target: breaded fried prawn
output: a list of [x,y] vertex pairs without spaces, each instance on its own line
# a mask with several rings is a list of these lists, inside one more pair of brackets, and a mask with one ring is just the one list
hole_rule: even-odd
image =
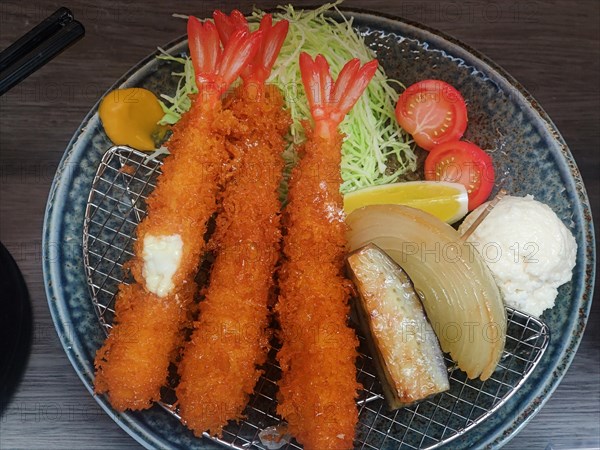
[[240,72],[257,51],[260,35],[241,30],[232,34],[227,46],[221,49],[216,28],[210,21],[203,23],[191,16],[188,22],[189,47],[195,70],[199,94],[193,99],[191,108],[174,128],[172,136],[167,145],[171,154],[166,158],[156,188],[148,198],[148,215],[138,226],[133,258],[128,264],[134,279],[133,284],[120,286],[116,301],[116,313],[113,326],[103,346],[97,352],[95,362],[96,371],[95,390],[98,394],[106,393],[113,407],[118,410],[147,408],[160,397],[160,389],[167,381],[168,367],[182,342],[182,328],[188,323],[190,306],[196,289],[194,280],[205,244],[203,238],[207,222],[217,207],[216,199],[229,157],[225,141],[236,121],[232,112],[221,108],[221,95],[238,76]]
[[302,159],[292,173],[289,188],[289,203],[284,211],[284,223],[287,233],[284,237],[284,259],[279,276],[280,295],[276,310],[280,321],[282,347],[277,356],[282,370],[277,411],[288,423],[290,432],[307,450],[352,449],[355,429],[358,418],[356,398],[359,385],[356,380],[357,337],[347,323],[349,312],[349,281],[344,278],[345,230],[342,198],[339,190],[341,182],[340,169],[342,135],[338,130],[338,125],[360,96],[377,69],[377,60],[371,61],[361,68],[358,59],[350,60],[340,72],[337,82],[333,83],[327,62],[321,54],[313,61],[305,52],[300,55],[300,67],[304,86],[314,122],[314,129],[307,127],[307,140],[301,152]]
[[[179,412],[184,423],[199,436],[206,430],[211,434],[219,434],[228,421],[240,419],[261,372],[260,366],[266,361],[269,341],[269,295],[273,285],[273,276],[280,249],[280,204],[277,193],[284,164],[281,155],[285,147],[285,136],[290,124],[289,114],[284,108],[283,97],[277,89],[265,89],[265,82],[287,33],[287,20],[272,25],[271,15],[265,15],[261,22],[262,40],[256,56],[242,73],[243,83],[225,103],[235,118],[228,141],[239,157],[234,163],[233,174],[223,193],[222,209],[217,217],[216,230],[209,243],[216,255],[209,282],[190,341],[186,344],[179,368],[180,382],[176,390]],[[238,10],[228,16],[218,11],[213,16],[224,45],[236,28],[247,29],[246,19]]]

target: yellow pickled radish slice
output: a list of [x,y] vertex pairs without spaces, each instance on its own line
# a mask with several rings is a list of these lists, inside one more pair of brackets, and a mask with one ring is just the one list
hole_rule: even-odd
[[164,135],[166,128],[157,124],[159,120],[163,117],[164,113],[157,98],[152,92],[142,88],[129,88],[125,89],[119,89],[109,92],[102,100],[99,107],[99,115],[108,136],[116,145],[127,145],[139,150],[146,151],[155,150],[157,141]]
[[364,206],[388,204],[397,204],[409,206],[429,213],[441,220],[451,224],[463,218],[468,213],[468,195],[464,185],[457,183],[429,181],[415,181],[413,182],[403,182],[365,188],[344,195],[344,209],[346,214]]

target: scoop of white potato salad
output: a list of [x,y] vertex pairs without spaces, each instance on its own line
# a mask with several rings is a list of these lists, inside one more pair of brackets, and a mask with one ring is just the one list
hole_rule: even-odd
[[[534,199],[530,194],[524,197],[505,196],[475,230],[467,240],[476,246],[491,270],[507,306],[539,317],[544,310],[553,307],[557,294],[557,288],[571,279],[576,260],[577,244],[572,234],[550,207]],[[489,202],[481,205],[468,215],[459,228],[460,233],[465,232],[488,205]]]

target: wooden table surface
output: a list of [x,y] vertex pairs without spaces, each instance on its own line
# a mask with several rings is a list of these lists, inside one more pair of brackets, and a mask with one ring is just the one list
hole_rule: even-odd
[[[170,17],[171,12],[208,16],[214,8],[230,9],[228,2],[192,1],[149,4],[139,1],[130,2],[73,0],[65,4],[86,27],[86,37],[47,66],[0,98],[0,239],[13,254],[23,272],[31,297],[34,321],[33,343],[27,368],[21,383],[0,423],[0,449],[108,449],[139,448],[138,444],[123,431],[103,412],[86,390],[67,360],[53,327],[44,292],[41,263],[41,234],[45,203],[55,170],[69,140],[90,108],[113,82],[157,46],[184,34],[184,22]],[[529,90],[549,114],[567,142],[582,172],[594,209],[595,219],[599,217],[600,107],[599,79],[600,73],[599,1],[516,1],[480,2],[386,0],[382,1],[347,1],[345,5],[377,10],[427,24],[459,39],[485,54],[508,71]],[[506,447],[512,449],[598,448],[600,444],[600,303],[596,298],[582,343],[571,367],[559,387],[543,409]],[[3,0],[0,6],[0,48],[4,48],[61,5],[47,0],[34,2]],[[239,1],[236,6],[248,12],[253,1]],[[263,8],[275,6],[274,2],[256,3]]]

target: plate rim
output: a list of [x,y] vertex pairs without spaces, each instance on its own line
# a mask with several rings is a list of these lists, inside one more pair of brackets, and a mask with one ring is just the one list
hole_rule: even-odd
[[[478,445],[500,447],[512,439],[547,402],[569,368],[582,339],[592,303],[595,278],[596,247],[591,208],[588,195],[579,170],[567,144],[552,120],[537,101],[516,79],[500,66],[482,53],[450,35],[421,23],[390,14],[361,8],[341,7],[340,11],[351,15],[356,19],[371,17],[376,21],[384,20],[399,25],[411,27],[451,46],[453,51],[458,49],[462,54],[457,56],[478,60],[488,67],[518,93],[553,133],[563,158],[559,163],[564,164],[573,182],[578,203],[573,205],[583,218],[582,231],[584,242],[582,269],[584,283],[578,296],[579,316],[562,348],[556,361],[550,364],[553,376],[548,376],[533,390],[529,399],[524,399],[515,409],[516,417],[510,417],[494,432],[476,439]],[[77,350],[81,345],[72,341],[64,329],[72,326],[71,316],[65,313],[66,303],[62,292],[56,286],[55,281],[60,280],[57,271],[56,248],[48,244],[54,242],[51,237],[61,229],[50,225],[62,222],[62,217],[55,218],[56,194],[60,192],[61,183],[67,183],[69,174],[64,178],[65,166],[73,154],[79,140],[92,132],[89,126],[96,116],[100,101],[108,92],[135,79],[136,75],[141,75],[146,67],[154,63],[160,51],[156,50],[133,66],[114,82],[89,110],[70,140],[60,161],[50,189],[44,215],[42,243],[43,276],[46,295],[53,323],[64,351],[77,374],[92,396],[110,417],[135,440],[146,448],[168,448],[167,443],[138,423],[131,412],[119,413],[112,409],[104,397],[95,395],[84,366],[78,360]],[[186,41],[187,36],[183,35],[160,47],[170,50]],[[315,7],[303,7],[304,11]]]

